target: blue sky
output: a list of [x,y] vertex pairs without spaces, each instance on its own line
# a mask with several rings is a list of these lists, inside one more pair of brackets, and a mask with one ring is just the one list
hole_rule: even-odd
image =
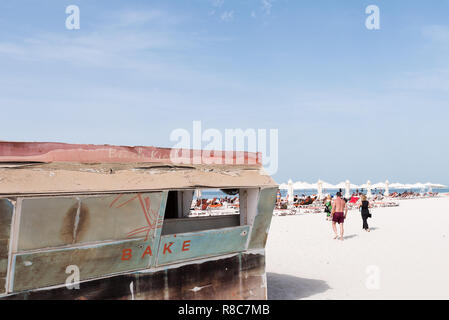
[[[314,181],[320,178],[333,183],[348,179],[355,183],[386,180],[409,183],[430,181],[449,185],[448,157],[449,81],[449,1],[368,1],[218,0],[126,1],[43,1],[5,0],[0,3],[0,106],[3,116],[0,139],[18,141],[56,141],[78,143],[172,146],[169,134],[176,128],[192,129],[192,121],[201,119],[203,128],[279,129],[279,170],[273,177],[280,183],[288,179]],[[380,30],[365,29],[365,9],[370,3],[380,7]],[[80,6],[80,30],[67,30],[65,7],[72,4]]]

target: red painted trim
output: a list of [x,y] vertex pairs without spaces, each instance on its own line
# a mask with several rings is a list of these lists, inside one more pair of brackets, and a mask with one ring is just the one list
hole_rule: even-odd
[[[152,163],[176,163],[171,160],[170,156],[174,149],[169,148],[165,148],[137,146],[133,147],[129,146],[95,145],[55,143],[49,142],[4,142],[0,141],[0,162],[69,162],[92,163],[143,163],[147,162]],[[261,153],[226,151],[221,152],[202,150],[177,150],[179,155],[186,155],[184,164],[210,164],[214,161],[221,161],[221,164],[246,164],[262,165]],[[242,163],[237,163],[236,158],[240,158]]]

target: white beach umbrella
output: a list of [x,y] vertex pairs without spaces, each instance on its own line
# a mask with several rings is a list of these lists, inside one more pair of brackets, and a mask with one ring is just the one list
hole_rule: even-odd
[[367,198],[372,198],[371,187],[371,181],[368,180],[367,183],[367,189],[366,187],[367,191]]
[[322,181],[322,188],[325,189],[337,189],[335,185]]
[[294,183],[293,184],[293,190],[303,190],[304,188],[304,182],[298,181]]
[[318,187],[318,184],[316,183],[311,183],[313,184],[309,184],[311,190],[312,189],[316,189],[317,191]]
[[[345,181],[338,183],[335,185],[335,189],[346,189],[346,181]],[[349,188],[351,188],[351,183],[349,183]]]
[[315,183],[305,183],[305,186],[308,187],[306,188],[310,190],[313,189],[317,189],[317,184]]
[[393,187],[394,184],[394,188],[399,189],[409,189],[413,187],[413,185],[409,184],[408,184],[397,183],[393,184],[389,187]]
[[386,184],[382,182],[381,182],[371,185],[371,189],[384,189],[386,188]]
[[320,201],[323,197],[323,183],[320,179],[317,183],[318,198]]
[[302,189],[302,185],[303,183],[299,181],[298,182],[294,182],[293,185],[293,189],[296,190],[300,190]]
[[[347,185],[347,182],[349,181],[344,181],[346,182],[341,182],[335,185],[332,185],[333,189],[345,189]],[[349,183],[350,190],[351,189],[355,189],[363,187],[355,184]]]
[[345,185],[345,198],[349,199],[351,195],[350,194],[350,187],[351,185],[349,180],[346,180]]
[[392,183],[391,185],[390,183],[390,188],[397,189],[405,189],[405,185],[401,183]]
[[298,181],[293,184],[293,189],[296,190],[305,190],[310,188],[310,184],[303,182]]
[[386,180],[385,185],[385,189],[384,196],[388,197],[390,195],[389,190],[389,182],[390,181]]
[[283,183],[279,185],[279,189],[283,190],[287,190],[288,188],[288,184],[284,183]]
[[428,182],[424,184],[427,185],[425,186],[432,188],[447,188],[447,186],[441,184],[437,184]]
[[346,184],[345,182],[341,182],[339,183],[334,186],[336,190],[337,189],[344,189],[346,188]]
[[293,183],[291,179],[288,182],[288,203],[293,203]]
[[361,186],[357,184],[350,183],[349,186],[351,189],[351,190],[354,189],[360,188]]
[[425,189],[427,186],[425,184],[421,183],[417,182],[419,183],[415,183],[413,186],[413,188],[418,189]]

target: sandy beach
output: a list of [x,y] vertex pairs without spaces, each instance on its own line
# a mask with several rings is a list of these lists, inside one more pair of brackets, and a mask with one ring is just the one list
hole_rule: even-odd
[[372,230],[369,234],[362,229],[362,220],[358,211],[350,211],[345,226],[345,241],[333,240],[331,222],[325,220],[325,214],[305,214],[294,216],[277,216],[273,217],[266,250],[266,264],[268,292],[268,299],[449,299],[449,196],[434,199],[402,200],[399,207],[372,209],[373,218],[368,221]]

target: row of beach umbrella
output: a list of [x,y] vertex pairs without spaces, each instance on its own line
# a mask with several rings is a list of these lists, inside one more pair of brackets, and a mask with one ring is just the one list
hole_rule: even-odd
[[333,190],[344,189],[346,198],[350,198],[350,190],[362,189],[366,189],[368,197],[372,197],[371,190],[376,189],[385,189],[384,195],[389,197],[389,189],[427,189],[432,190],[432,188],[447,188],[447,186],[441,184],[431,183],[430,182],[426,183],[404,184],[400,183],[391,183],[388,181],[371,184],[370,180],[367,183],[360,185],[351,184],[349,180],[334,185],[320,180],[316,183],[298,182],[292,183],[294,182],[290,179],[287,184],[281,184],[278,188],[288,190],[287,196],[290,203],[293,199],[293,194],[294,190],[317,190],[320,200],[323,196],[323,189]]
[[[441,184],[431,183],[430,182],[426,183],[404,184],[400,183],[379,182],[379,183],[369,185],[369,180],[367,183],[360,185],[350,183],[350,189],[366,189],[369,187],[372,189],[385,189],[387,186],[392,189],[414,189],[437,188],[449,188],[446,186]],[[316,183],[298,182],[293,183],[290,179],[289,183],[284,183],[279,186],[280,189],[288,190],[289,184],[290,182],[292,185],[294,190],[317,190],[320,182],[322,189],[336,190],[339,189],[345,189],[347,182],[341,182],[337,184],[332,184],[322,181]]]

